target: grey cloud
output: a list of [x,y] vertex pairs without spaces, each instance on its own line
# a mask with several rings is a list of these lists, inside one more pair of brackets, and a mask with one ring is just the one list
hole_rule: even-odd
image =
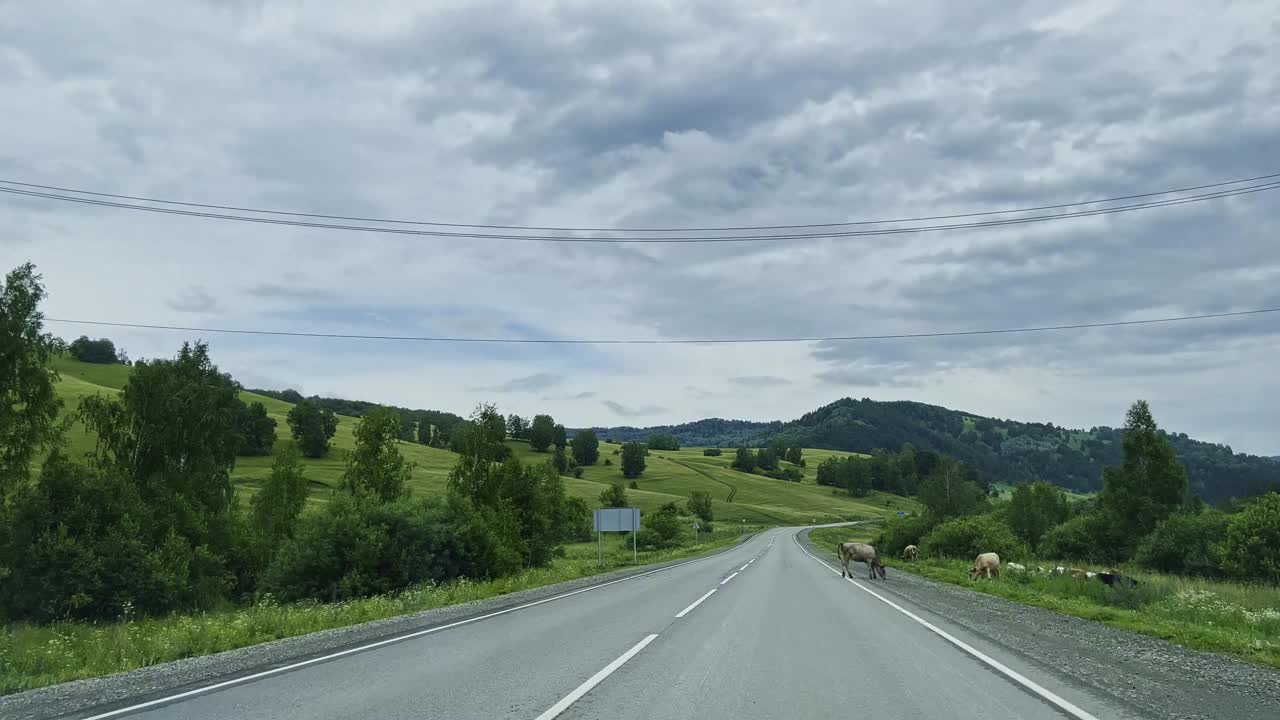
[[905,367],[875,366],[844,366],[821,372],[815,376],[824,383],[841,386],[903,388],[918,387],[923,384],[919,377],[914,377],[898,374],[909,369]]
[[617,415],[624,417],[631,418],[657,414],[665,412],[666,408],[654,405],[645,405],[638,407],[629,407],[612,400],[601,401],[604,406]]
[[259,283],[245,289],[245,293],[253,297],[302,301],[327,301],[336,299],[338,295],[334,291],[323,288],[294,285],[286,285],[274,283]]
[[176,311],[186,313],[205,313],[213,311],[218,305],[217,300],[203,288],[198,286],[194,286],[183,290],[177,297],[166,300],[166,305]]
[[728,382],[738,385],[750,387],[772,387],[783,386],[793,384],[790,380],[778,376],[762,375],[754,376],[738,376],[729,378]]
[[473,389],[481,391],[504,393],[515,392],[537,392],[562,383],[567,379],[561,374],[543,372],[516,378],[494,386],[478,387]]

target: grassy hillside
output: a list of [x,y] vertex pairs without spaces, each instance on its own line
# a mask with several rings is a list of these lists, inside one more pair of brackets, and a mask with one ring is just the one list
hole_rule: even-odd
[[[672,452],[655,450],[648,459],[647,469],[637,481],[638,488],[627,490],[634,504],[648,512],[667,502],[684,503],[693,490],[707,491],[713,496],[716,520],[766,524],[819,522],[878,516],[915,507],[914,500],[878,493],[866,498],[853,498],[816,485],[812,479],[817,463],[828,456],[849,454],[830,450],[804,450],[808,466],[803,482],[794,483],[741,473],[729,468],[731,456],[705,457],[699,447]],[[70,414],[85,395],[116,393],[127,384],[129,368],[121,365],[93,365],[62,357],[54,363],[62,378],[57,388]],[[338,427],[327,458],[304,460],[305,471],[313,489],[308,503],[313,507],[326,503],[338,484],[345,465],[345,455],[354,445],[354,429],[359,419],[338,415]],[[415,494],[444,494],[447,478],[458,457],[452,452],[405,441],[399,445],[403,455],[416,465],[410,485]],[[581,479],[565,478],[567,492],[596,506],[600,494],[611,482],[626,482],[620,471],[620,445],[601,443],[599,463],[585,468]],[[250,499],[270,472],[272,457],[239,457],[232,475],[242,501]],[[246,402],[261,401],[277,424],[277,449],[291,442],[286,419],[291,403],[243,391],[239,396]],[[78,424],[69,433],[68,449],[77,455],[91,450],[94,440]],[[526,442],[509,441],[515,455],[524,462],[545,462],[551,455],[535,453]]]
[[[1082,495],[1101,490],[1103,468],[1121,463],[1123,431],[1103,426],[1086,430],[1062,428],[1050,423],[1035,423],[989,418],[918,402],[887,402],[844,398],[787,423],[764,423],[713,419],[653,428],[599,428],[602,437],[643,440],[652,432],[670,433],[682,442],[693,445],[708,442],[723,447],[760,445],[775,437],[803,446],[867,453],[879,448],[897,452],[905,444],[954,457],[975,468],[990,484],[1014,484],[1043,479]],[[1268,488],[1280,488],[1280,464],[1273,459],[1233,452],[1228,446],[1198,441],[1182,433],[1165,433],[1187,471],[1190,490],[1208,502],[1259,493]]]

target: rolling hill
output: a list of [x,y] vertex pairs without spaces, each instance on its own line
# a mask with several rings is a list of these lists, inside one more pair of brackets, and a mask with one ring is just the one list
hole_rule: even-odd
[[[882,493],[856,499],[817,485],[813,479],[815,465],[826,456],[848,454],[829,450],[806,450],[808,468],[803,482],[793,483],[739,472],[729,468],[730,456],[705,457],[699,448],[691,448],[673,452],[653,451],[635,489],[627,490],[634,504],[648,511],[668,502],[683,503],[694,489],[712,493],[717,521],[770,523],[803,523],[879,516],[916,507],[912,500]],[[62,376],[57,389],[64,402],[64,412],[72,413],[81,398],[93,394],[115,394],[128,383],[128,366],[87,364],[61,357],[53,364]],[[357,418],[338,415],[338,429],[327,457],[302,461],[313,489],[308,503],[313,506],[328,502],[344,469],[346,452],[353,447]],[[450,451],[402,441],[400,451],[416,465],[410,485],[414,493],[444,494],[448,476],[458,456]],[[564,478],[568,492],[596,506],[600,493],[612,482],[622,482],[617,444],[601,443],[598,465],[584,468],[583,478]],[[270,472],[271,457],[238,457],[232,477],[242,501],[252,496]],[[277,423],[277,447],[290,442],[286,419],[292,403],[251,392],[239,393],[246,403],[261,402]],[[68,435],[68,449],[75,455],[92,450],[94,438],[77,424]],[[524,441],[507,441],[516,456],[525,462],[544,462],[550,455],[537,453]]]
[[[865,453],[881,448],[897,451],[906,442],[918,448],[947,454],[974,466],[989,482],[1014,484],[1041,478],[1074,492],[1089,493],[1102,488],[1102,468],[1119,464],[1122,458],[1122,430],[1103,426],[1084,430],[1062,428],[1049,423],[1029,423],[985,417],[933,405],[906,401],[886,402],[845,398],[789,422],[764,423],[716,419],[671,426],[599,428],[598,432],[611,439],[643,439],[653,432],[671,433],[683,443],[704,442],[721,446],[758,445],[776,436],[806,447]],[[1280,487],[1280,465],[1273,459],[1233,452],[1228,446],[1194,440],[1183,433],[1165,433],[1186,468],[1191,491],[1209,502],[1254,494],[1268,487]]]

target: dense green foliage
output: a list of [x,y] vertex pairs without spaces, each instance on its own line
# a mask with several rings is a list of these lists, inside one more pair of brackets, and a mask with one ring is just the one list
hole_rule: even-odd
[[94,340],[82,335],[70,344],[67,349],[71,356],[82,362],[98,364],[106,364],[127,363],[127,355],[122,351],[118,352],[114,342],[106,338]]
[[738,447],[735,452],[735,457],[731,464],[732,468],[742,472],[754,472],[757,466],[757,455],[755,451],[746,447]]
[[603,507],[621,508],[629,506],[629,501],[627,495],[626,490],[621,483],[613,483],[600,493],[599,500]]
[[1184,469],[1177,460],[1172,447],[1159,432],[1146,401],[1139,400],[1129,409],[1123,443],[1124,458],[1120,467],[1108,468],[1104,475],[1106,483],[1100,496],[1100,510],[1106,515],[1114,537],[1123,544],[1120,552],[1129,555],[1138,539],[1150,533],[1157,524],[1182,504],[1186,495],[1187,483]]
[[59,375],[49,368],[50,360],[59,349],[59,342],[44,330],[39,305],[46,294],[33,265],[28,263],[7,274],[0,290],[0,509],[4,504],[5,496],[28,475],[31,462],[38,452],[49,447],[61,434],[57,419],[61,404],[54,387]]
[[236,425],[240,436],[240,443],[236,453],[241,456],[266,456],[271,454],[276,438],[277,421],[269,416],[263,403],[256,401],[247,405],[241,402],[237,415]]
[[573,458],[577,464],[587,466],[595,465],[599,456],[599,441],[594,431],[589,429],[578,431],[573,437],[571,443]]
[[567,432],[565,427],[560,424],[555,424],[552,430],[552,443],[556,448],[563,449],[567,447]]
[[929,557],[950,557],[964,559],[974,559],[979,553],[996,552],[1004,562],[1026,558],[1029,554],[1027,546],[1018,538],[1001,518],[993,514],[956,517],[941,523],[924,535],[918,544],[922,555]]
[[534,417],[530,426],[528,437],[531,447],[537,452],[546,452],[555,439],[555,429],[556,425],[550,415],[541,414]]
[[1007,512],[1008,522],[1015,534],[1031,547],[1036,547],[1044,533],[1053,527],[1066,521],[1070,516],[1070,508],[1065,494],[1055,486],[1044,482],[1021,484],[1014,488]]
[[621,470],[624,477],[629,478],[639,477],[644,472],[646,465],[647,448],[643,443],[630,442],[623,445],[621,451]]
[[507,436],[513,439],[518,439],[522,440],[527,439],[527,434],[529,430],[529,422],[525,418],[513,413],[507,416]]
[[409,480],[412,474],[413,464],[405,461],[396,446],[399,436],[400,418],[398,413],[390,408],[380,408],[371,412],[362,418],[355,429],[355,448],[346,456],[346,467],[341,480],[341,487],[352,495],[367,495],[381,502],[389,502],[407,496]]
[[656,512],[646,516],[635,538],[637,547],[649,550],[673,548],[680,544],[683,533],[677,510],[674,506],[667,505],[662,507]]
[[689,513],[707,523],[713,522],[713,516],[712,499],[710,493],[705,491],[694,491],[690,495],[686,505]]
[[703,456],[716,457],[722,455],[722,450],[719,448],[703,448]]
[[261,568],[269,564],[280,544],[293,536],[307,497],[307,481],[303,471],[300,454],[294,446],[285,446],[276,457],[270,474],[260,490],[251,500],[250,504],[256,535],[254,539],[259,549],[258,558]]
[[651,450],[667,450],[674,451],[680,449],[680,443],[674,436],[669,433],[654,433],[649,436],[646,443]]
[[1172,514],[1159,524],[1137,547],[1135,559],[1139,565],[1156,571],[1181,575],[1198,576],[1213,576],[1221,573],[1219,544],[1226,538],[1230,518],[1225,513],[1210,509],[1199,512],[1184,511]]
[[1230,521],[1222,550],[1223,561],[1227,570],[1236,577],[1258,579],[1275,584],[1280,584],[1280,493],[1268,493],[1255,501]]
[[309,400],[304,400],[295,405],[287,414],[287,421],[294,439],[305,456],[311,458],[318,458],[327,455],[330,440],[336,432],[337,421],[333,411]]

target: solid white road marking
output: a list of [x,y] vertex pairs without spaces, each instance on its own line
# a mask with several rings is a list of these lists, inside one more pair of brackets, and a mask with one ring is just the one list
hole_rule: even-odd
[[738,572],[734,572],[734,573],[724,579],[720,583],[720,585],[724,585],[727,583],[739,574]]
[[[1079,720],[1098,720],[1096,717],[1021,674],[952,635],[887,598],[851,578],[844,578],[850,583],[923,626],[990,667],[1003,674],[1075,718]],[[807,555],[834,573],[841,572],[805,549],[798,539],[798,533],[792,537],[797,546]]]
[[550,708],[537,717],[536,720],[551,720],[559,715],[606,678],[642,650],[656,638],[659,634],[650,634],[629,650],[610,663]]
[[718,554],[697,558],[645,572],[583,588],[540,600],[439,626],[417,631],[279,667],[205,686],[87,717],[82,720],[104,720],[117,717],[144,709],[184,699],[338,658],[492,618],[650,575],[716,557]]
[[694,609],[716,591],[716,588],[713,588],[674,616],[677,618],[682,618]]

